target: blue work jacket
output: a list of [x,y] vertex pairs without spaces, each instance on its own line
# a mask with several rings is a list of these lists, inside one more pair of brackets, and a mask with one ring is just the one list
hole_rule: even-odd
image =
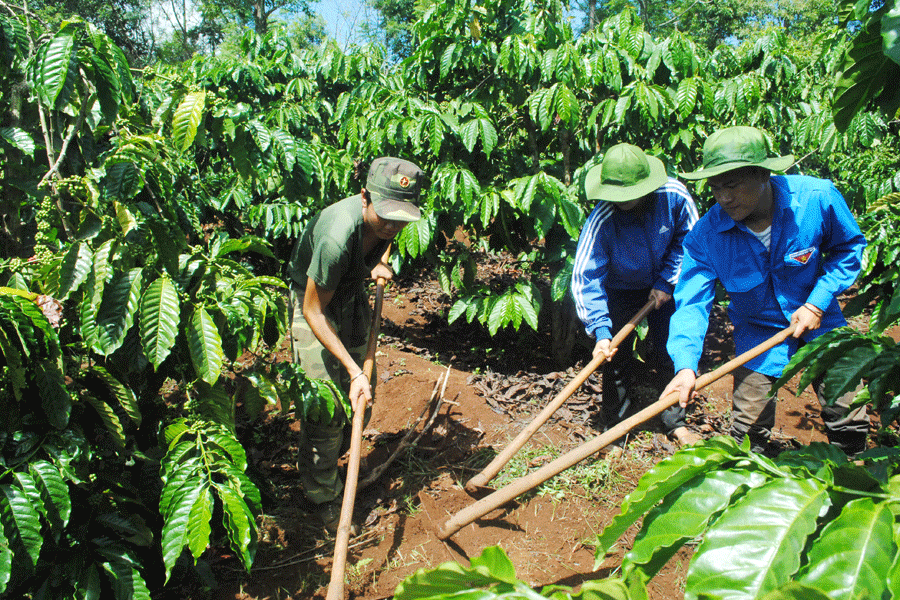
[[587,219],[580,233],[574,263],[571,288],[578,316],[584,325],[588,335],[597,339],[611,338],[611,322],[608,312],[608,289],[630,290],[655,288],[671,294],[680,275],[682,259],[682,241],[698,219],[697,208],[690,194],[682,183],[670,177],[666,184],[657,189],[644,204],[630,211],[616,210],[611,202],[600,201]]
[[[682,276],[675,290],[676,311],[670,322],[670,335],[667,348],[677,371],[686,368],[696,371],[707,329],[716,280],[721,282],[729,297],[728,314],[733,324],[737,355],[753,348],[789,325],[792,314],[803,304],[809,302],[824,311],[820,328],[804,334],[801,339],[808,341],[846,323],[836,297],[853,283],[859,273],[865,240],[843,197],[830,181],[804,176],[772,176],[773,206],[770,251],[743,223],[732,220],[717,203],[702,217],[686,239]],[[798,345],[797,339],[790,339],[745,364],[751,370],[779,377]]]

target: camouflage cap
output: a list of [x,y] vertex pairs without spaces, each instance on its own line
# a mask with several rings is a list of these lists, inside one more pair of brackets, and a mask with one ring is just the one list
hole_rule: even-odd
[[376,214],[383,219],[410,222],[421,219],[421,212],[417,204],[424,174],[419,167],[409,161],[392,157],[379,157],[372,162],[368,174],[365,189],[369,192]]

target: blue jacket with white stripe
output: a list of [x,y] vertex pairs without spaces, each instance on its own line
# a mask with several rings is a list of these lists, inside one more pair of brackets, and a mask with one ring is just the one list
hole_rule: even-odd
[[575,257],[571,286],[578,316],[585,326],[587,334],[597,339],[611,338],[611,323],[608,313],[608,289],[658,289],[671,294],[680,276],[683,253],[682,245],[684,238],[698,220],[697,208],[690,194],[683,184],[670,177],[667,182],[650,195],[649,200],[629,211],[618,210],[611,202],[601,201],[590,214],[581,231]]

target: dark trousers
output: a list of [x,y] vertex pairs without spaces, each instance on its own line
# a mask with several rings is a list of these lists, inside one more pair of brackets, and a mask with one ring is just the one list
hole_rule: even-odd
[[[773,385],[777,378],[753,371],[742,366],[734,370],[733,411],[734,419],[730,434],[740,442],[746,434],[751,440],[751,449],[757,452],[763,452],[770,438],[776,415],[775,396],[772,392]],[[829,441],[851,456],[864,450],[869,426],[866,405],[850,409],[850,405],[863,386],[844,394],[832,407],[825,404],[824,376],[813,381],[813,387],[822,408],[821,414]]]
[[[674,301],[670,300],[660,307],[650,312],[647,319],[652,350],[645,364],[635,358],[632,351],[635,332],[618,346],[618,350],[611,360],[604,364],[602,406],[604,420],[607,427],[611,427],[625,418],[629,402],[629,389],[636,381],[649,382],[659,393],[674,376],[674,365],[666,350],[670,319],[675,309]],[[635,290],[607,290],[609,315],[612,322],[612,332],[614,336],[647,303],[651,289]],[[677,404],[662,413],[661,418],[663,425],[668,433],[678,427],[686,425],[684,409]]]

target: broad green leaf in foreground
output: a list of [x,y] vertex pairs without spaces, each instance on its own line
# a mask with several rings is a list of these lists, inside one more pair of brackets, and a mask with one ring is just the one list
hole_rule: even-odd
[[63,527],[68,524],[72,509],[72,503],[66,483],[56,466],[46,461],[40,460],[30,464],[30,469],[40,489],[46,509],[48,520],[53,524],[58,524]]
[[255,518],[241,495],[227,484],[215,485],[224,510],[224,520],[232,548],[241,558],[245,568],[249,571],[255,554],[257,533],[255,523]]
[[24,556],[29,560],[32,567],[37,564],[43,541],[41,534],[40,515],[28,497],[19,488],[9,485],[1,485],[0,490],[0,519],[2,523],[4,532],[12,543],[13,552],[18,556],[18,548],[24,550]]
[[122,346],[128,331],[132,326],[139,302],[143,278],[143,271],[139,267],[115,275],[104,291],[103,300],[97,317],[98,331],[98,344],[100,352],[107,356]]
[[136,426],[140,426],[142,418],[135,393],[131,388],[126,386],[100,365],[93,365],[90,370],[106,385],[112,395],[119,403],[122,408]]
[[45,105],[52,108],[56,102],[57,98],[66,85],[67,79],[70,75],[70,67],[75,45],[75,38],[71,32],[64,31],[57,34],[48,42],[39,49],[35,66],[35,82],[38,93]]
[[29,156],[33,155],[36,146],[30,135],[23,129],[16,127],[0,127],[0,136],[10,144]]
[[117,415],[111,406],[105,402],[92,396],[85,396],[84,401],[94,408],[100,420],[104,425],[110,439],[120,451],[125,449],[126,440],[123,427]]
[[688,572],[686,600],[693,600],[703,595],[734,600],[753,600],[792,580],[800,565],[801,553],[809,537],[816,528],[816,520],[829,501],[827,487],[815,480],[807,479],[777,479],[751,491],[740,501],[727,509],[711,527],[697,550]]
[[822,592],[814,588],[795,582],[791,582],[772,592],[764,596],[759,600],[829,600],[828,596]]
[[[485,550],[482,555],[472,560],[472,566],[467,568],[453,562],[447,562],[433,569],[421,569],[403,581],[395,590],[394,596],[395,600],[422,600],[430,598],[449,598],[467,590],[476,589],[508,582],[509,566],[498,563],[495,553],[490,553],[490,556],[484,556]],[[499,573],[492,572],[494,567],[498,567]]]
[[741,487],[754,488],[763,484],[766,480],[765,476],[756,472],[739,469],[714,470],[685,484],[676,493],[669,496],[659,505],[653,508],[647,516],[631,550],[626,555],[623,562],[623,570],[627,571],[632,565],[645,565],[644,569],[652,577],[684,543],[702,534],[710,521],[730,504],[734,495]]
[[632,524],[672,491],[710,470],[716,469],[720,464],[733,457],[734,453],[739,450],[736,442],[729,436],[721,436],[681,451],[659,463],[642,477],[637,487],[623,502],[621,511],[599,536],[594,568],[598,568],[603,561],[605,553]]
[[51,273],[48,279],[48,294],[57,298],[62,301],[67,299],[71,293],[77,289],[88,277],[91,273],[93,254],[89,246],[84,243],[75,243],[68,250],[62,260],[58,269]]
[[797,581],[823,590],[832,599],[882,598],[886,588],[886,577],[898,556],[898,544],[894,537],[893,525],[895,517],[886,503],[875,504],[871,498],[863,498],[849,502],[837,518],[827,524],[809,554],[809,564]]

